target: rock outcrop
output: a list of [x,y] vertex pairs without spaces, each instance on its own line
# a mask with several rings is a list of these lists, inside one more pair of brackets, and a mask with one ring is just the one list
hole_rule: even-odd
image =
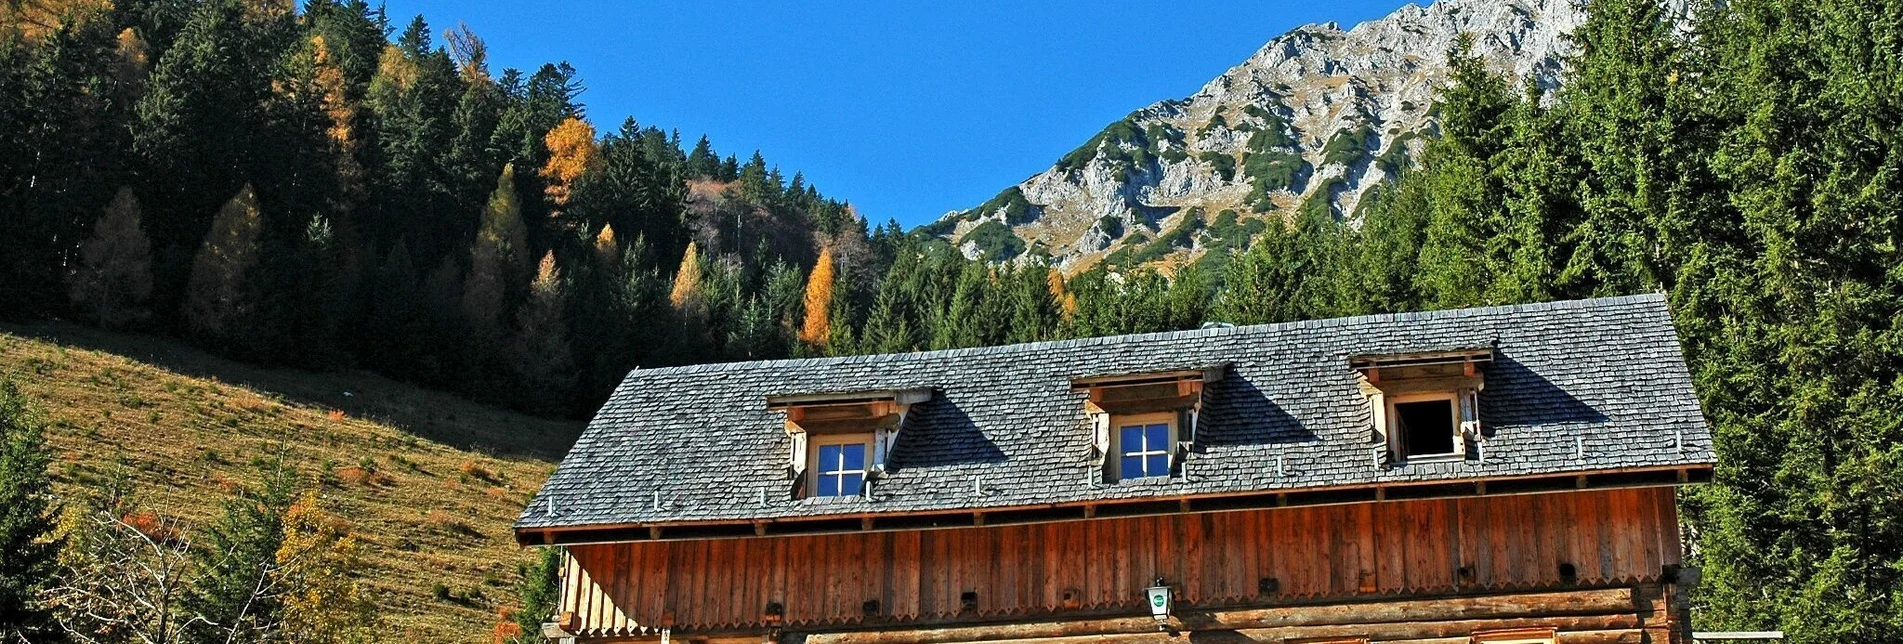
[[1235,223],[1286,217],[1300,207],[1325,208],[1351,220],[1362,197],[1417,153],[1434,126],[1432,106],[1435,89],[1447,80],[1446,54],[1461,34],[1471,34],[1475,50],[1501,71],[1554,86],[1571,46],[1566,36],[1585,16],[1574,0],[1442,0],[1424,8],[1410,4],[1385,17],[1343,30],[1333,23],[1303,26],[1279,37],[1187,98],[1162,101],[1132,113],[1053,165],[976,208],[949,213],[926,230],[954,241],[969,256],[1002,260],[1024,255],[1049,255],[1058,266],[1074,269],[1106,260],[1121,264],[1179,260],[1244,241],[1220,237],[1258,228]]

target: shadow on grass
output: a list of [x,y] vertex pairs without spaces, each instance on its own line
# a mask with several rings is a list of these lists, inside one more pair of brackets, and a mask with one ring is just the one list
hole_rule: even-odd
[[579,436],[585,423],[535,417],[471,401],[449,393],[427,389],[360,370],[317,372],[253,365],[218,357],[168,337],[106,331],[66,322],[44,322],[0,325],[0,331],[63,346],[110,353],[190,377],[210,379],[281,397],[287,403],[341,412],[348,416],[380,422],[417,437],[467,451],[549,461],[559,460]]

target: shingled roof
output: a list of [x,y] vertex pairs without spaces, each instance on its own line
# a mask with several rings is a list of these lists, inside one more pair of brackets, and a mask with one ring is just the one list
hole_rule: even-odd
[[[918,353],[701,365],[636,371],[629,374],[516,522],[517,531],[590,526],[647,526],[1012,508],[1129,500],[1660,468],[1709,467],[1715,453],[1662,295],[1639,296],[1133,335]],[[1352,356],[1476,349],[1494,348],[1479,409],[1488,435],[1479,454],[1459,462],[1384,464],[1371,440],[1371,412],[1347,360]],[[1091,446],[1092,430],[1073,378],[1200,368],[1226,363],[1226,376],[1207,385],[1195,445],[1180,478],[1103,483]],[[893,451],[890,474],[875,485],[872,497],[792,499],[784,412],[767,410],[768,396],[929,388],[933,397],[909,411]]]

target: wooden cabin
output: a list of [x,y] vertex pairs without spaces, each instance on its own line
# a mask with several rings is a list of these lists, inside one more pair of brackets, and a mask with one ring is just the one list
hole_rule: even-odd
[[565,548],[561,598],[543,633],[563,642],[866,644],[1189,642],[1487,644],[1688,642],[1676,487],[1709,480],[1715,454],[1663,297],[1637,297],[1352,318],[894,355],[736,363],[635,371],[628,376],[514,526],[522,545]]

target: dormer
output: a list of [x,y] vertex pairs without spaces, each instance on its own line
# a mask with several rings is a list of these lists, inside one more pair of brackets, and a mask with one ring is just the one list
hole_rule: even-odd
[[1099,464],[1104,482],[1180,477],[1183,461],[1194,444],[1205,384],[1220,380],[1225,366],[1217,365],[1201,369],[1153,372],[1076,378],[1072,380],[1072,391],[1085,393],[1084,410],[1092,426],[1092,458]]
[[791,440],[788,465],[794,479],[793,498],[862,496],[868,494],[867,482],[883,476],[906,414],[912,406],[930,400],[933,394],[928,388],[768,397],[768,411],[782,411],[786,415],[785,430]]
[[1491,347],[1434,352],[1353,356],[1348,360],[1371,407],[1373,443],[1386,445],[1391,463],[1398,466],[1414,463],[1463,460],[1473,454],[1482,435],[1477,395],[1484,387],[1484,375],[1493,358]]

